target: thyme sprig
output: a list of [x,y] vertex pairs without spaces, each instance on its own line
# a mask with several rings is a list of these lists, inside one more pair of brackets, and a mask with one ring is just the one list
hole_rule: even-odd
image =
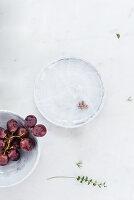
[[106,184],[106,182],[100,183],[96,180],[94,182],[93,180],[88,178],[86,175],[86,177],[84,176],[78,176],[77,179],[77,181],[80,181],[80,183],[86,182],[88,185],[91,184],[94,186],[97,186],[101,188],[102,187],[107,187]]
[[66,178],[75,179],[81,183],[85,182],[85,184],[86,182],[89,186],[90,184],[94,186],[98,186],[99,188],[106,187],[107,187],[106,182],[100,183],[96,180],[94,182],[93,180],[88,178],[88,176],[79,176],[75,177],[71,176],[56,176],[48,178],[48,180],[58,178]]

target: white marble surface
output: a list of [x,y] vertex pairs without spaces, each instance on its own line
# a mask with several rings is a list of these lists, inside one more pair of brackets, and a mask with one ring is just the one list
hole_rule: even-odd
[[[24,1],[20,0],[0,0],[0,109],[10,110],[24,116],[28,114],[35,114],[38,118],[40,123],[46,124],[48,129],[48,134],[41,142],[41,146],[42,150],[39,164],[34,173],[25,181],[17,186],[0,190],[0,199],[9,200],[21,200],[28,199],[35,200],[39,198],[41,200],[70,200],[74,199],[97,200],[134,200],[134,181],[133,183],[134,169],[134,102],[129,102],[125,100],[130,96],[134,97],[134,91],[133,87],[134,83],[134,58],[133,54],[134,44],[134,0],[28,0]],[[96,67],[102,76],[106,92],[105,106],[97,118],[85,126],[77,129],[67,129],[59,128],[45,121],[39,113],[34,105],[33,96],[34,81],[37,73],[46,64],[63,56],[65,57],[72,56],[86,59]],[[80,184],[70,180],[59,180],[47,181],[45,178],[56,175],[87,175],[99,180],[106,180],[109,188],[103,189],[95,188]],[[80,160],[83,160],[83,168],[79,169],[74,163]],[[120,32],[121,38],[118,40],[115,33]]]

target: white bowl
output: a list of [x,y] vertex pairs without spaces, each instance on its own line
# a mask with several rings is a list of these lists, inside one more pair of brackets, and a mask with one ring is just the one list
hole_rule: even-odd
[[[37,139],[34,137],[35,142],[36,140],[36,144],[32,151],[27,152],[21,151],[21,156],[19,160],[17,161],[9,161],[9,163],[5,166],[0,166],[0,187],[7,187],[15,185],[21,182],[27,178],[33,172],[37,165],[39,158],[40,153],[39,152],[39,148]],[[0,111],[0,127],[2,127],[6,129],[6,125],[7,121],[11,119],[15,119],[20,125],[23,125],[24,121],[24,119],[17,115],[13,113],[6,111]],[[31,137],[33,137],[32,135]]]
[[[81,59],[73,58],[63,58],[44,67],[40,72],[36,80],[35,87],[35,102],[40,113],[49,121],[56,125],[61,126],[67,128],[73,128],[81,126],[85,124],[94,118],[98,114],[102,107],[104,100],[104,89],[102,81],[100,76],[97,70],[89,63]],[[82,110],[78,109],[78,105],[82,100],[88,105],[88,109]]]

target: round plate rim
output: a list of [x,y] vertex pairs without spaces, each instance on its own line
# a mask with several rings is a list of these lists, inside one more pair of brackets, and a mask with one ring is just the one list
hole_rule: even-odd
[[[102,109],[104,105],[105,93],[104,85],[102,81],[101,77],[98,71],[94,66],[84,59],[80,58],[72,57],[63,57],[61,58],[60,58],[54,61],[50,62],[45,66],[41,68],[41,69],[37,75],[36,80],[35,78],[34,91],[34,101],[36,106],[38,110],[45,119],[49,122],[59,127],[68,128],[75,128],[80,127],[85,125],[89,122],[93,120],[100,112]],[[100,79],[102,86],[103,92],[102,101],[98,109],[95,114],[91,117],[85,122],[77,125],[71,126],[63,125],[59,123],[53,121],[46,116],[44,116],[44,115],[38,104],[36,96],[36,88],[38,80],[39,77],[43,70],[48,67],[62,60],[68,60],[70,59],[79,60],[84,62],[91,66],[96,72],[98,76]]]

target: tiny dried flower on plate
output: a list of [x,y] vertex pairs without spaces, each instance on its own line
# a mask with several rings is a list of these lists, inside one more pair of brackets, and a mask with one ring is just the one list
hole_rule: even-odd
[[79,101],[78,108],[79,109],[83,110],[84,109],[88,109],[88,105],[86,104],[85,103],[83,100],[80,102]]

